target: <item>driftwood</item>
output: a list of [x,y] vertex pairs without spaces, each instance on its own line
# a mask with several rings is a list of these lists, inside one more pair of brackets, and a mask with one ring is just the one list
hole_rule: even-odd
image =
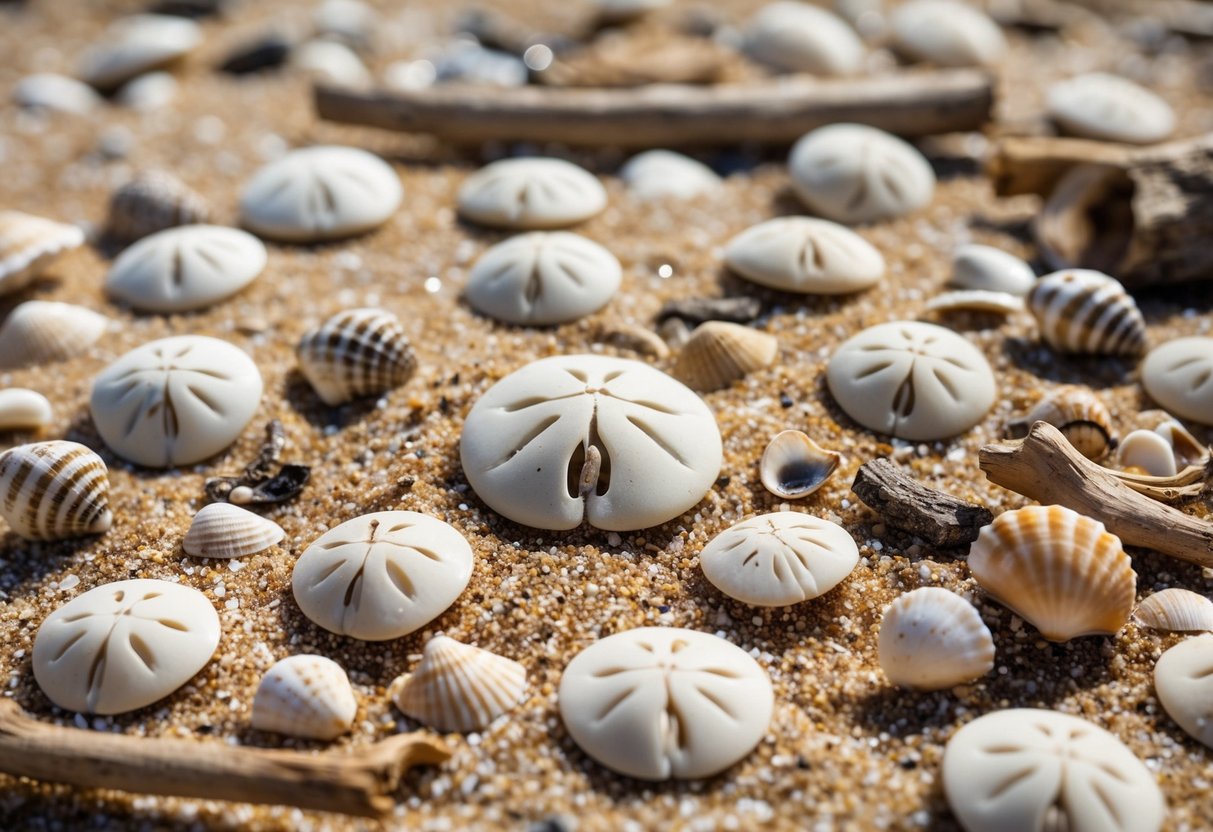
[[980,451],[980,466],[990,481],[1044,504],[1061,505],[1103,522],[1107,529],[1129,545],[1152,549],[1166,555],[1205,566],[1213,566],[1213,524],[1188,515],[1139,493],[1105,469],[1084,457],[1068,443],[1058,429],[1044,422],[1036,422],[1024,440],[1011,440],[985,446]]
[[966,69],[903,74],[878,78],[816,80],[799,78],[760,83],[710,86],[660,85],[614,89],[549,88],[533,86],[489,90],[481,86],[441,85],[419,90],[366,92],[321,85],[314,92],[317,114],[334,121],[429,134],[455,143],[478,143],[492,140],[550,142],[584,146],[653,147],[733,144],[746,141],[790,143],[811,129],[835,122],[858,122],[909,137],[979,129],[989,121],[993,97],[992,78],[987,72]]
[[233,747],[222,743],[137,737],[59,727],[40,722],[26,715],[12,699],[0,699],[0,772],[50,782],[142,793],[293,806],[306,809],[372,817],[388,816],[396,804],[392,794],[409,767],[444,762],[451,754],[439,739],[419,733],[397,735],[350,754],[339,753],[311,754],[292,751]]
[[976,539],[982,527],[992,522],[993,516],[989,510],[928,487],[909,476],[888,459],[880,458],[866,463],[857,471],[852,490],[864,503],[882,517],[888,525],[907,531],[937,546],[961,546]]

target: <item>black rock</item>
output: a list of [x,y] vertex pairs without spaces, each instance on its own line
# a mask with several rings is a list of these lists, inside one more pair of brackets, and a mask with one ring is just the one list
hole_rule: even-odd
[[219,71],[231,74],[247,74],[277,68],[286,62],[293,47],[291,41],[282,34],[272,33],[259,38],[254,41],[240,45],[227,56],[218,66]]

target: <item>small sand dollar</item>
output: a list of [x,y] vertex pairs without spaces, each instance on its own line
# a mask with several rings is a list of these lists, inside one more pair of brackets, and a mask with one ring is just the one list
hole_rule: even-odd
[[875,431],[910,440],[935,440],[963,433],[980,421],[995,402],[996,388],[993,372],[979,349],[962,336],[946,328],[926,323],[901,321],[872,326],[842,344],[831,359],[827,371],[828,388],[840,406],[855,421]]
[[141,708],[163,698],[187,682],[210,660],[220,640],[219,618],[210,601],[198,590],[167,581],[139,579],[105,584],[76,597],[47,616],[38,631],[33,648],[33,672],[42,691],[59,707],[72,711],[101,714],[117,714]]
[[471,269],[466,294],[469,304],[483,313],[507,323],[541,325],[564,323],[588,315],[605,305],[620,287],[622,271],[619,261],[604,247],[579,235],[567,232],[533,232],[509,238],[486,251]]
[[864,239],[846,227],[830,221],[804,217],[786,217],[766,221],[747,229],[731,239],[725,247],[724,260],[732,271],[758,284],[785,291],[812,294],[845,294],[869,288],[879,282],[885,271],[885,261],[879,251]]
[[695,159],[673,151],[657,149],[640,153],[628,160],[618,173],[632,195],[643,200],[664,198],[687,199],[716,190],[720,187],[722,180],[711,168]]
[[577,165],[556,158],[515,158],[490,163],[467,178],[458,194],[458,211],[466,220],[486,226],[516,229],[550,229],[570,226],[595,216],[605,208],[607,198],[605,190],[597,178]]
[[1045,709],[1010,709],[990,713],[961,728],[946,745],[942,767],[943,784],[950,807],[967,832],[1046,832],[1053,829],[1074,832],[1157,832],[1164,820],[1165,801],[1152,773],[1117,737],[1084,719]]
[[939,66],[952,67],[990,65],[998,63],[1005,53],[1007,45],[999,26],[983,12],[955,0],[913,0],[897,7],[891,15],[890,22],[897,50],[912,59],[929,62]]
[[1213,634],[1207,634],[1182,641],[1164,653],[1155,666],[1154,677],[1156,692],[1168,715],[1188,734],[1206,746],[1213,748]]
[[476,493],[494,510],[518,523],[558,531],[577,527],[584,519],[597,528],[618,531],[645,528],[667,522],[701,501],[719,474],[723,448],[715,419],[702,400],[678,381],[640,362],[592,355],[557,356],[532,362],[498,382],[474,405],[465,422],[460,447],[462,467]]
[[1153,349],[1146,357],[1141,367],[1141,379],[1147,393],[1170,413],[1207,425],[1213,425],[1213,338],[1196,336],[1169,341]]
[[1047,91],[1047,111],[1064,132],[1085,138],[1141,144],[1158,142],[1170,136],[1175,127],[1175,114],[1169,104],[1155,93],[1123,77],[1104,73],[1090,73],[1053,84]]
[[301,555],[292,574],[293,595],[303,613],[318,625],[334,633],[368,641],[379,641],[401,637],[417,630],[446,610],[462,592],[470,579],[474,555],[466,539],[452,526],[434,517],[410,511],[386,511],[363,515],[341,524],[317,538]]
[[713,635],[679,628],[646,627],[615,634],[590,645],[570,661],[562,676],[558,697],[562,720],[575,742],[590,756],[615,771],[646,780],[709,778],[745,757],[765,735],[773,709],[773,691],[767,674],[745,651]]
[[825,9],[792,0],[782,0],[762,7],[748,23],[743,35],[745,51],[754,59],[784,71],[813,73],[817,75],[838,76],[856,74],[861,67],[866,50],[857,33],[842,19]]
[[745,603],[760,606],[784,606],[819,597],[837,585],[851,573],[858,561],[858,548],[848,532],[836,524],[799,512],[776,512],[752,518],[736,524],[711,540],[700,554],[701,568],[710,582],[724,593]]

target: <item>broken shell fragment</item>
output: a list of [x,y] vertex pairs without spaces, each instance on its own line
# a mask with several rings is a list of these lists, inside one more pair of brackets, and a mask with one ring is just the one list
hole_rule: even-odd
[[275,663],[263,676],[256,691],[252,709],[251,725],[259,730],[308,739],[331,740],[348,731],[352,725],[357,711],[357,703],[346,672],[335,662],[322,656],[305,654],[287,657]]
[[1034,422],[1044,421],[1058,428],[1073,447],[1089,459],[1098,460],[1104,457],[1118,442],[1109,411],[1098,396],[1088,388],[1075,385],[1067,385],[1057,389],[1038,402],[1025,417],[1009,422],[1007,426],[1008,435],[1015,439],[1024,437]]
[[708,321],[697,327],[678,355],[673,370],[673,375],[693,389],[702,392],[711,392],[728,386],[752,372],[771,365],[778,355],[778,340],[770,334],[743,325],[719,321]]
[[1142,429],[1133,431],[1125,437],[1118,448],[1117,463],[1120,468],[1127,470],[1140,470],[1151,476],[1160,477],[1172,477],[1178,472],[1174,450],[1166,438],[1154,431]]
[[841,462],[841,454],[821,448],[817,443],[799,430],[785,430],[776,435],[767,446],[760,461],[760,476],[764,487],[774,495],[789,499],[798,499],[808,496],[820,488],[830,477]]
[[982,290],[955,290],[941,293],[930,299],[925,306],[926,310],[944,313],[966,311],[990,313],[1004,315],[1010,315],[1025,310],[1025,304],[1022,298],[1005,292]]
[[1135,302],[1118,281],[1100,272],[1087,269],[1067,269],[1041,277],[1027,296],[1028,308],[1036,319],[1042,339],[1056,350],[1069,353],[1134,357],[1143,353],[1146,347],[1147,333],[1145,321]]
[[1169,588],[1154,593],[1143,599],[1134,612],[1132,617],[1138,623],[1151,629],[1173,632],[1213,631],[1213,601],[1201,594],[1180,588]]
[[990,631],[973,605],[955,593],[939,587],[923,587],[898,597],[884,613],[879,629],[879,660],[886,677],[896,685],[919,690],[942,690],[971,681],[989,672],[994,665],[995,649]]
[[23,388],[0,388],[0,431],[35,430],[46,426],[52,421],[53,415],[51,404],[46,397],[35,391]]
[[40,366],[70,360],[87,352],[107,330],[110,321],[105,316],[81,306],[51,301],[28,301],[16,307],[0,327],[0,367],[5,369],[32,366]]
[[405,384],[416,369],[416,361],[410,344],[396,316],[381,309],[365,308],[339,312],[303,335],[297,349],[300,370],[324,403],[335,407],[360,397],[384,393]]
[[71,441],[57,440],[14,447],[0,454],[0,514],[20,537],[32,540],[56,540],[101,533],[110,529],[113,520],[108,501],[108,471],[100,457],[87,447]]
[[0,211],[0,296],[25,288],[62,254],[84,244],[84,233],[76,226],[54,221],[17,211]]
[[183,542],[183,549],[187,554],[198,557],[229,559],[242,557],[260,552],[280,542],[286,534],[276,523],[251,512],[228,503],[213,503],[204,507],[195,515]]
[[480,648],[439,635],[426,642],[422,660],[415,670],[396,679],[389,689],[390,698],[405,715],[440,731],[468,732],[485,729],[497,718],[519,703],[526,687],[526,670],[520,663]]

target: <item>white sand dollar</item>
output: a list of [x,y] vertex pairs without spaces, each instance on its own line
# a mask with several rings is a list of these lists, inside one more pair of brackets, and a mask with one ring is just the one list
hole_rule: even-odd
[[677,628],[647,627],[614,634],[591,645],[570,661],[561,679],[558,697],[561,717],[570,735],[583,751],[607,767],[627,775],[648,780],[707,778],[733,765],[749,753],[765,734],[773,711],[773,691],[767,674],[746,652],[724,640],[705,633]]
[[360,516],[345,522],[318,537],[301,555],[292,574],[293,595],[303,613],[318,625],[334,633],[368,641],[378,641],[401,637],[417,630],[445,611],[463,591],[470,579],[474,557],[469,543],[455,528],[437,518],[411,511],[385,511]]
[[947,744],[941,770],[948,803],[967,832],[1041,832],[1064,829],[1070,832],[1157,832],[1163,823],[1166,805],[1152,772],[1115,736],[1084,719],[1045,709],[1009,709],[984,715],[960,729]]
[[1206,746],[1213,748],[1213,633],[1183,640],[1165,652],[1156,663],[1154,674],[1155,687],[1160,701],[1168,714],[1185,732]]
[[393,168],[377,156],[356,148],[339,146],[318,146],[296,150],[260,169],[247,184],[241,196],[241,215],[244,226],[260,236],[287,242],[316,242],[343,238],[367,232],[384,224],[399,207],[403,197],[403,188]]
[[760,606],[784,606],[819,597],[837,585],[851,573],[858,561],[858,548],[848,532],[838,525],[804,513],[788,511],[765,514],[737,523],[711,540],[700,553],[701,568],[710,582],[724,593],[745,603]]
[[1192,336],[1169,341],[1151,350],[1141,366],[1141,379],[1147,393],[1172,414],[1207,425],[1213,425],[1213,337]]
[[933,440],[957,435],[974,426],[992,406],[997,392],[992,370],[979,349],[962,336],[944,327],[920,322],[898,321],[870,327],[842,344],[831,358],[826,372],[829,389],[840,406],[853,420],[875,431],[910,440]]
[[897,50],[910,58],[945,67],[992,65],[998,63],[1006,52],[1007,45],[1001,30],[995,22],[982,11],[954,0],[913,0],[896,8],[891,15],[890,22]]
[[194,21],[174,16],[145,14],[135,15],[118,20],[107,29],[101,40],[88,49],[82,57],[79,72],[81,79],[102,90],[112,89],[131,79],[148,71],[168,64],[191,52],[202,41],[201,29]]
[[607,249],[588,239],[570,232],[533,232],[510,238],[488,249],[471,269],[465,295],[469,303],[480,312],[507,323],[541,325],[564,323],[588,315],[605,305],[619,288],[623,272],[620,263]]
[[812,294],[845,294],[869,288],[879,282],[885,271],[885,260],[877,249],[850,229],[831,221],[804,217],[782,217],[762,222],[738,234],[727,243],[724,253],[725,262],[732,271],[758,284],[785,291]]
[[113,451],[129,461],[149,467],[173,467],[201,461],[227,448],[241,433],[259,407],[263,386],[259,371],[247,353],[224,341],[210,337],[186,335],[153,341],[128,352],[105,368],[95,379],[89,406],[99,433]]
[[620,169],[619,174],[631,194],[642,200],[666,198],[687,199],[716,190],[722,185],[722,179],[711,168],[695,159],[669,150],[657,149],[640,153],[628,160]]
[[148,236],[128,248],[114,261],[106,280],[106,289],[111,296],[138,310],[169,313],[202,309],[237,293],[261,273],[268,259],[265,247],[257,238],[241,230],[211,225],[189,225],[168,229]]
[[958,248],[954,254],[951,285],[961,289],[992,292],[1002,292],[1016,296],[1024,296],[1031,290],[1036,281],[1036,275],[1030,266],[1019,258],[998,248],[976,244],[970,244]]
[[597,178],[577,165],[556,158],[517,158],[492,162],[469,176],[460,189],[458,196],[458,211],[465,219],[482,225],[516,229],[546,229],[567,227],[595,216],[605,208],[607,198],[605,190]]
[[575,528],[585,519],[596,528],[619,531],[645,528],[666,522],[698,503],[718,476],[722,459],[721,438],[713,415],[698,396],[676,380],[640,362],[592,355],[572,355],[536,360],[498,382],[474,405],[465,422],[460,445],[462,467],[476,493],[494,510],[519,523],[543,529],[561,530]]
[[904,216],[928,204],[933,196],[935,177],[931,166],[917,149],[895,136],[872,127],[856,124],[832,124],[812,131],[800,139],[792,149],[788,162],[795,192],[810,210],[826,218],[846,223],[864,223]]
[[207,663],[216,650],[220,635],[219,618],[210,601],[200,591],[168,581],[140,579],[104,584],[77,597],[52,612],[40,626],[33,647],[33,670],[41,690],[59,707],[72,711],[101,714],[115,714],[135,710],[157,701],[181,687]]
[[783,0],[762,7],[748,23],[743,34],[744,49],[752,58],[781,70],[831,76],[856,74],[861,67],[866,50],[857,33],[842,19],[825,9],[792,0]]
[[1170,105],[1158,95],[1126,78],[1104,73],[1090,73],[1053,84],[1047,91],[1046,102],[1048,113],[1064,132],[1086,138],[1141,144],[1158,142],[1170,136],[1175,127],[1175,115]]

